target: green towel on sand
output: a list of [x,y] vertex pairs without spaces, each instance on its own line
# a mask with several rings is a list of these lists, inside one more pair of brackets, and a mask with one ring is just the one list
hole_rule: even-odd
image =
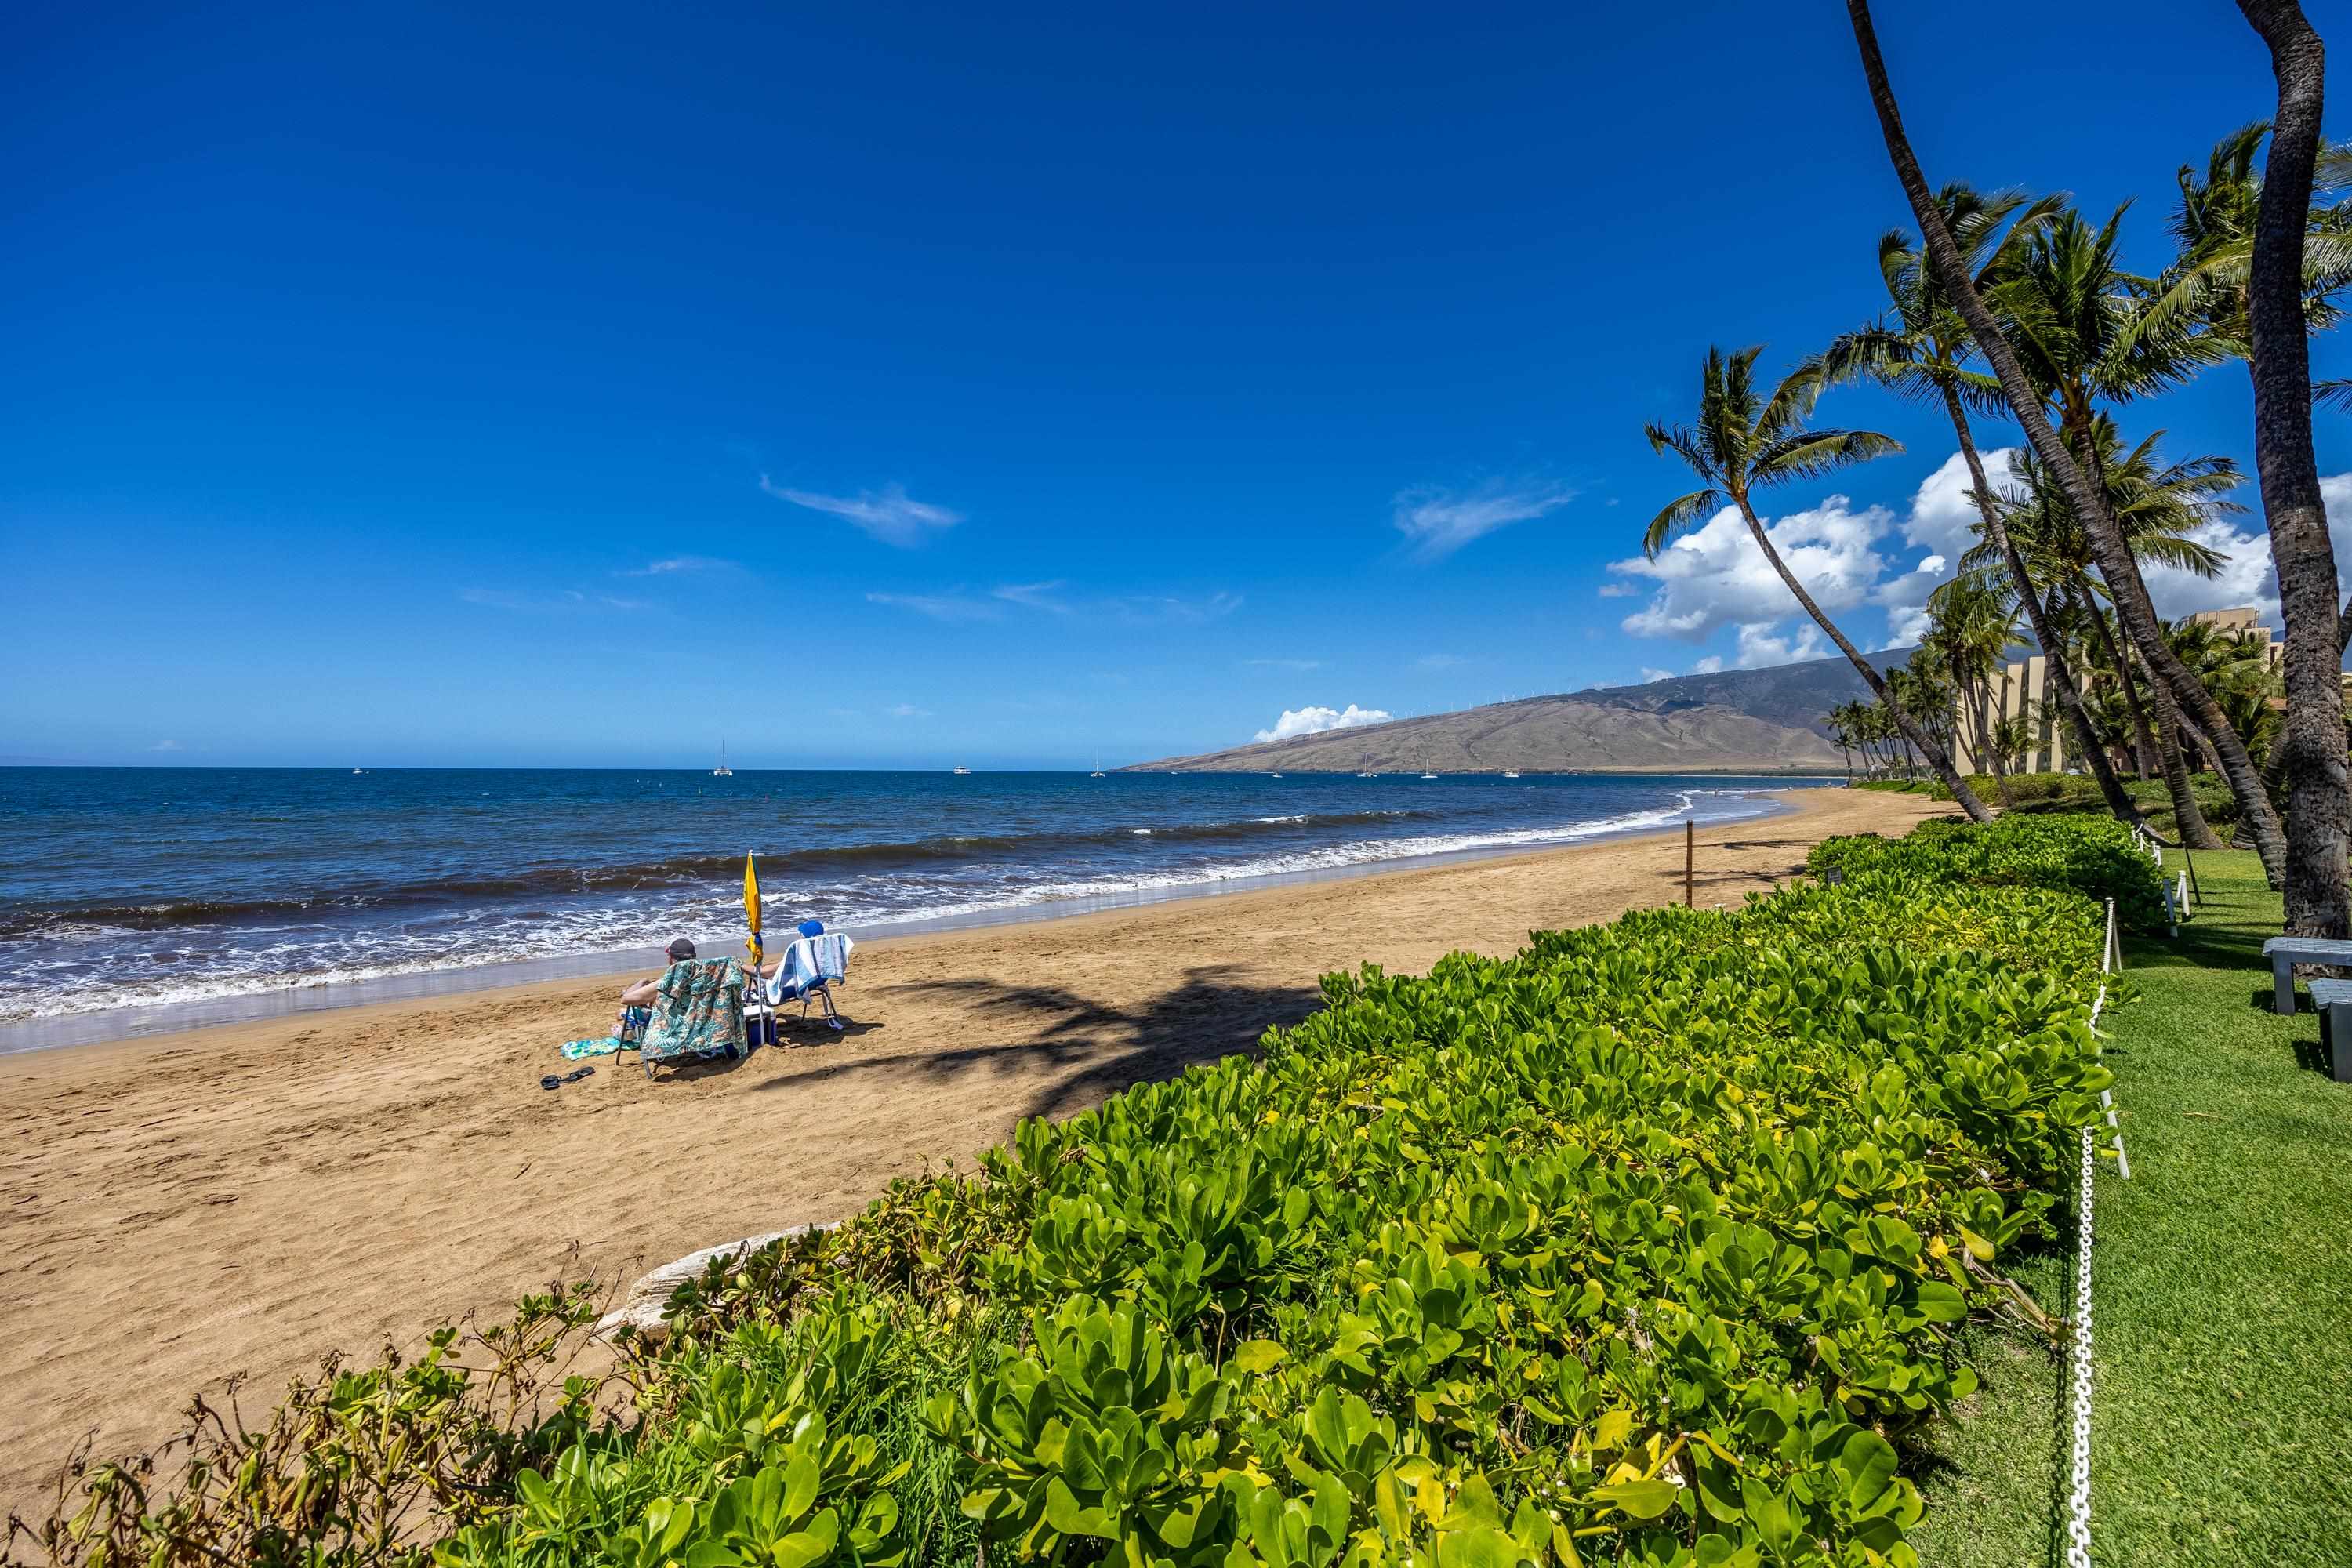
[[598,1038],[584,1038],[565,1042],[560,1048],[565,1059],[577,1059],[617,1053],[625,1043],[616,1036]]

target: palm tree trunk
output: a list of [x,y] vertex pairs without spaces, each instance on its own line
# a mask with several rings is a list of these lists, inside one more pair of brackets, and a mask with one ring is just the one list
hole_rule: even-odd
[[1992,814],[1960,778],[1947,749],[1934,745],[1917,721],[1892,698],[1879,671],[1861,654],[1826,616],[1770,543],[1763,526],[1744,494],[1735,497],[1751,535],[1793,597],[1859,671],[1870,689],[1889,710],[1907,740],[1927,757],[1941,782],[1971,819],[1980,823],[1992,821]]
[[2287,780],[2285,929],[2291,935],[2342,938],[2352,933],[2352,775],[2347,775],[2340,675],[2343,629],[2335,597],[2336,565],[2325,516],[2311,430],[2307,331],[2303,295],[2304,249],[2324,100],[2323,45],[2295,0],[2240,0],[2240,9],[2271,49],[2277,95],[2248,281],[2257,468],[2287,629],[2283,671],[2288,707],[2278,747]]
[[[1870,16],[1868,0],[1847,0],[1847,8],[1869,90],[1892,163],[1910,203],[1937,277],[1990,363],[2022,430],[2081,519],[2103,574],[2117,593],[2125,629],[2161,682],[2174,680],[2179,662],[2165,645],[2123,538],[2102,496],[2053,429],[2033,388],[1970,278],[1906,137]],[[2210,696],[2199,688],[2202,701],[2189,706],[2222,752],[2224,770],[2273,888],[2284,884],[2286,855],[2283,830],[2251,759]]]
[[[2188,690],[2192,684],[2198,696],[2210,696],[2173,652],[2155,612],[2136,560],[2126,544],[2120,552],[2129,580],[2121,585],[2109,577],[2109,595],[2116,604],[2119,623],[2126,596],[2140,609],[2147,624],[2157,629],[2157,650],[2171,662],[2169,669],[2158,664],[2144,644],[2141,650],[2150,676],[2149,686],[2157,713],[2156,755],[2174,807],[2177,833],[2181,843],[2191,848],[2221,848],[2225,847],[2208,824],[2196,799],[2179,738],[2179,721],[2183,708],[2193,700]],[[2108,492],[2108,477],[2097,450],[2095,440],[2086,422],[2078,431],[2082,457],[2103,500]],[[2144,729],[2140,738],[2144,749],[2149,742]]]
[[2139,810],[2119,781],[2085,710],[2066,655],[2064,640],[2054,630],[2045,604],[2035,590],[2021,552],[2017,550],[1990,497],[1990,492],[1964,410],[1948,387],[1948,405],[1979,496],[1979,505],[1987,532],[2003,554],[2045,659],[2045,683],[2054,688],[2076,737],[2077,748],[2097,782],[2111,812],[2120,820],[2136,825],[2141,820]]
[[[2276,792],[2283,784],[2287,756],[2283,728],[2281,735],[2273,742],[2263,766],[2263,776],[2266,788]],[[2348,599],[2339,611],[2338,665],[2347,653],[2352,653],[2352,599]]]
[[2206,821],[2196,799],[2180,739],[2186,714],[2178,694],[2159,674],[2149,682],[2158,709],[2160,757],[2168,789],[2175,804],[2176,830],[2181,843],[2192,848],[2220,849],[2226,847]]
[[2089,605],[2089,616],[2106,656],[2115,670],[2134,730],[2133,755],[2139,783],[2148,782],[2151,773],[2149,758],[2157,753],[2157,744],[2137,685],[2126,658],[2105,618],[2093,601]]
[[2221,771],[2218,751],[2200,726],[2183,715],[2180,720],[2182,730],[2196,745],[2217,773]]

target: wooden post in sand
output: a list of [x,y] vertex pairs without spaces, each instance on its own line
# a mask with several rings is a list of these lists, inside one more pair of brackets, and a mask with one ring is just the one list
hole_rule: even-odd
[[1694,907],[1695,826],[1686,818],[1685,827],[1685,909]]

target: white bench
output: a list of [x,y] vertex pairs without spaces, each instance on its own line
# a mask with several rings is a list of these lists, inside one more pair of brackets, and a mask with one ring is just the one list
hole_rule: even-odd
[[2264,942],[2262,953],[2271,963],[2274,979],[2274,1011],[2284,1016],[2296,1012],[2294,985],[2294,968],[2297,965],[2339,965],[2352,968],[2352,941],[2282,936]]
[[2307,985],[2321,1018],[2322,1047],[2329,1055],[2332,1076],[2336,1081],[2352,1083],[2352,981],[2315,979]]

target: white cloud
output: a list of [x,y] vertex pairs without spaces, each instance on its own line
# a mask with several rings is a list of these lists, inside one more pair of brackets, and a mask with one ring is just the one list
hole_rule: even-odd
[[736,563],[721,559],[693,555],[686,555],[655,561],[640,568],[621,570],[616,575],[637,577],[661,576],[678,574],[735,569]]
[[1489,532],[1514,522],[1539,517],[1570,502],[1575,492],[1552,484],[1509,486],[1492,480],[1470,491],[1451,491],[1427,486],[1400,492],[1393,500],[1393,523],[1412,542],[1413,556],[1422,561],[1440,560]]
[[[2216,578],[2205,579],[2178,568],[2145,563],[2141,570],[2158,613],[2168,618],[2210,609],[2253,605],[2271,626],[2284,626],[2270,543],[2265,532],[2252,531],[2231,520],[2214,518],[2192,531],[2189,538],[2229,557]],[[2343,582],[2352,566],[2352,472],[2321,478],[2321,493],[2338,568],[2338,599],[2344,596]]]
[[1675,671],[1647,667],[1643,667],[1640,671],[1643,684],[1654,683],[1675,678]]
[[646,602],[601,594],[593,595],[573,588],[543,592],[524,592],[474,587],[458,590],[460,601],[481,607],[527,613],[563,612],[599,609],[640,612],[652,608]]
[[921,542],[933,531],[942,530],[963,521],[962,514],[940,506],[914,500],[896,482],[878,491],[862,491],[855,497],[835,497],[777,486],[763,473],[759,485],[765,493],[794,505],[845,519],[875,539],[905,549]]
[[925,595],[869,592],[865,597],[870,603],[906,610],[950,624],[994,620],[1003,617],[1002,605],[991,600],[977,599],[960,590],[945,594]]
[[[1729,669],[1752,669],[1807,661],[1828,656],[1832,648],[1817,626],[1809,621],[1801,622],[1792,635],[1778,635],[1774,622],[1743,623],[1738,628],[1736,651],[1732,656],[1710,655],[1699,659],[1694,667],[1694,674],[1712,674]],[[1664,678],[1668,672],[1643,672],[1653,679]]]
[[[1722,626],[1776,624],[1796,608],[1788,589],[1758,547],[1736,508],[1726,507],[1703,526],[1685,535],[1653,561],[1642,556],[1612,563],[1607,570],[1628,577],[1651,579],[1659,584],[1646,606],[1622,620],[1622,630],[1642,637],[1673,636],[1692,642],[1703,641]],[[1832,494],[1814,509],[1766,523],[1766,533],[1790,569],[1825,609],[1833,612],[1861,605],[1883,575],[1888,563],[1873,546],[1895,522],[1890,511],[1875,506],[1854,511],[1849,498]]]
[[177,752],[183,750],[182,742],[174,739],[163,739],[155,743],[150,750],[161,752]]
[[914,719],[932,717],[931,711],[911,703],[902,702],[892,706],[888,710],[890,716],[901,719]]
[[[1969,493],[1972,485],[1963,456],[1957,451],[1918,486],[1903,529],[1904,542],[1954,561],[1975,545],[1981,514]],[[1998,491],[2014,485],[2011,465],[2016,448],[2000,447],[1979,454],[1990,483]]]
[[1343,710],[1319,705],[1285,710],[1272,728],[1256,731],[1255,741],[1263,742],[1391,721],[1393,716],[1386,710],[1364,709],[1351,703]]
[[1820,659],[1833,651],[1818,626],[1809,621],[1801,624],[1793,637],[1775,636],[1773,624],[1744,624],[1739,626],[1735,668],[1748,669]]
[[1139,623],[1198,623],[1220,619],[1238,609],[1244,601],[1241,595],[1221,591],[1202,598],[1163,595],[1134,595],[1108,600],[1103,607],[1108,612],[1128,621]]
[[[1894,513],[1877,506],[1856,510],[1844,496],[1830,496],[1817,509],[1767,522],[1767,534],[1823,608],[1832,614],[1868,605],[1885,611],[1886,648],[1913,645],[1927,629],[1928,595],[1955,574],[1960,556],[1976,543],[1977,511],[1964,459],[1956,452],[1919,483],[1898,529]],[[1794,618],[1794,605],[1733,509],[1726,509],[1651,562],[1640,557],[1611,563],[1609,570],[1630,582],[1604,586],[1603,595],[1636,591],[1639,579],[1656,584],[1645,606],[1620,623],[1632,635],[1704,641],[1728,625],[1738,627],[1738,652],[1698,660],[1697,673],[1826,656],[1830,649],[1816,629],[1800,620],[1792,638],[1774,630]],[[2142,568],[2157,609],[2168,618],[2207,609],[2252,605],[2273,626],[2281,622],[2267,538],[2245,521],[2216,517],[2191,536],[2229,559],[2213,580],[2156,564]],[[2341,577],[2352,578],[2352,472],[2322,478],[2321,487]],[[2014,486],[2011,447],[2000,447],[1981,454],[1990,480],[1998,487]],[[1903,543],[1927,552],[1907,569],[1887,554],[1888,541],[1898,535]]]
[[1054,593],[1066,585],[1063,579],[1034,584],[1001,585],[992,590],[992,596],[1003,601],[1060,614],[1070,614],[1070,605],[1052,596]]

